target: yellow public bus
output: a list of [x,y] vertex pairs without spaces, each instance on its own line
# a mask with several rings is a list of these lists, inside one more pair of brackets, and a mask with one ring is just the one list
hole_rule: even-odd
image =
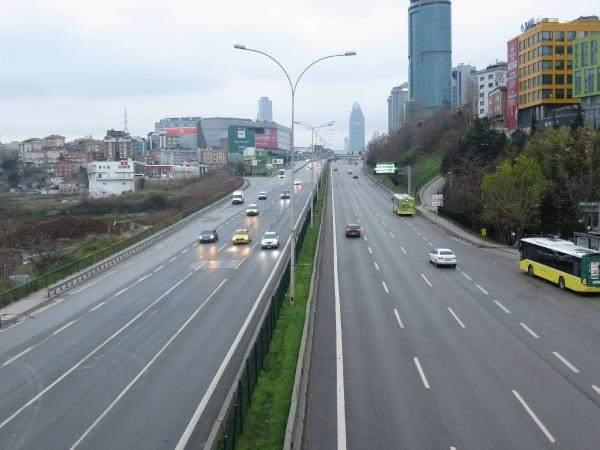
[[416,214],[415,203],[415,199],[407,194],[395,194],[392,198],[392,204],[393,210],[396,214],[401,215],[409,215],[413,216]]
[[539,277],[556,284],[561,289],[567,289],[578,292],[600,293],[600,252],[591,249],[580,247],[570,241],[552,238],[525,238],[520,240],[520,269],[530,275]]

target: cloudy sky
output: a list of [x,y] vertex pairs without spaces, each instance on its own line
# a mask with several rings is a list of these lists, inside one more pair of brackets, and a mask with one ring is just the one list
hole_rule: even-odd
[[[269,96],[273,101],[274,120],[289,125],[289,89],[277,67],[263,56],[232,49],[236,42],[274,54],[295,77],[308,63],[321,56],[354,49],[358,56],[328,60],[308,71],[298,88],[296,119],[316,124],[336,120],[330,137],[338,148],[342,146],[353,101],[359,102],[366,117],[367,137],[387,129],[387,98],[390,88],[407,80],[407,0],[316,0],[291,2],[278,0],[181,0],[173,2],[152,0],[0,0],[0,138],[1,142],[58,133],[72,138],[90,134],[101,138],[107,128],[122,128],[124,107],[128,110],[130,132],[141,136],[153,129],[154,120],[169,116],[232,116],[256,118],[258,96]],[[531,17],[556,17],[567,21],[582,15],[600,15],[599,0],[453,0],[453,64],[463,62],[482,67],[506,56],[506,40],[519,33],[520,24]],[[310,143],[310,133],[300,130],[296,136],[297,146]]]

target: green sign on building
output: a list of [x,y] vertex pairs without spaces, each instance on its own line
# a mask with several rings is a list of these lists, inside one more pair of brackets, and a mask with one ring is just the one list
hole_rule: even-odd
[[245,149],[249,147],[255,147],[255,133],[253,128],[249,128],[236,126],[230,126],[228,129],[228,143],[229,153],[236,153],[242,155]]

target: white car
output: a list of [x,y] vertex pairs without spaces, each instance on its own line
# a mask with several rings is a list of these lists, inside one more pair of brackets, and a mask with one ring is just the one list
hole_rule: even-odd
[[276,232],[266,231],[261,240],[261,247],[262,249],[273,248],[279,248],[279,237],[277,233]]
[[303,183],[299,180],[297,179],[295,180],[294,181],[294,186],[301,186],[302,184]]
[[433,263],[436,267],[441,266],[445,266],[456,267],[457,263],[457,259],[456,256],[452,250],[444,248],[438,248],[440,249],[435,249],[429,252],[429,259],[430,263]]
[[255,216],[259,215],[259,211],[258,206],[257,204],[250,204],[246,210],[247,217],[248,216]]
[[258,196],[258,200],[266,200],[267,198],[267,193],[263,191],[259,192]]

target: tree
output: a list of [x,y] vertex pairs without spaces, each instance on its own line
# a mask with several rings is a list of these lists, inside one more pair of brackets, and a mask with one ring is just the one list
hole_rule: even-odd
[[540,166],[537,162],[525,156],[519,156],[513,164],[509,161],[504,161],[496,172],[484,176],[481,183],[481,191],[483,207],[482,219],[497,229],[499,237],[505,242],[510,242],[511,232],[515,232],[518,239],[525,230],[533,230],[538,225],[540,217],[539,206],[547,187],[547,182]]

